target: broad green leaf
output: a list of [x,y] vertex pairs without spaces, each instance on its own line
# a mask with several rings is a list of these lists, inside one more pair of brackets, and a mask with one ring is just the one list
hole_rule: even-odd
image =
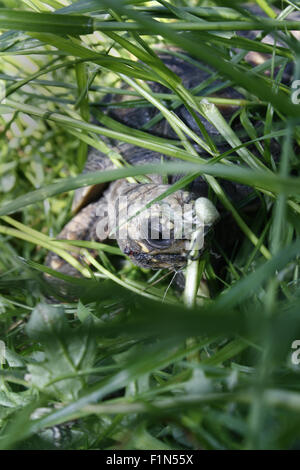
[[[92,328],[92,320],[89,318],[89,326],[83,332],[78,328],[71,332],[70,328],[67,323],[63,307],[55,307],[45,304],[39,304],[33,311],[27,326],[27,332],[32,341],[36,341],[42,344],[45,352],[45,360],[41,363],[29,363],[28,368],[30,376],[30,382],[40,390],[63,400],[77,399],[79,393],[85,385],[85,379],[80,376],[76,376],[80,371],[92,366],[95,355],[95,343],[91,334]],[[68,378],[71,373],[74,378]]]

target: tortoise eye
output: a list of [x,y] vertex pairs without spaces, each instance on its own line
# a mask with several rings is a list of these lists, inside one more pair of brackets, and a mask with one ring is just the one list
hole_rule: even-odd
[[149,246],[153,248],[162,249],[167,248],[173,243],[173,239],[163,237],[163,230],[161,224],[159,223],[157,228],[153,227],[153,223],[151,228],[151,221],[148,221],[148,234],[147,241]]
[[171,233],[163,229],[162,221],[159,218],[154,217],[143,220],[143,228],[141,234],[143,239],[150,248],[159,249],[163,249],[167,248],[172,245],[173,241]]
[[162,238],[161,233],[160,231],[159,235],[161,235],[157,238],[151,239],[151,238],[147,240],[149,246],[150,246],[153,248],[161,249],[168,248],[173,242],[173,240],[171,239],[166,239]]

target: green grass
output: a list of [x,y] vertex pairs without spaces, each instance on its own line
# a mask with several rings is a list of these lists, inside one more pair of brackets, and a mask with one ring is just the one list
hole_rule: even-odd
[[[291,102],[289,87],[280,82],[285,64],[295,63],[294,79],[300,79],[299,44],[289,32],[300,25],[285,18],[298,7],[296,2],[256,0],[268,19],[249,16],[237,1],[226,7],[217,1],[160,0],[155,2],[103,0],[1,0],[0,5],[0,78],[5,85],[6,97],[0,104],[0,361],[0,449],[291,449],[300,447],[300,365],[292,364],[292,343],[300,338],[299,255],[300,251],[299,106]],[[205,176],[213,200],[219,199],[231,215],[228,231],[233,223],[240,228],[239,243],[228,253],[212,238],[211,247],[200,260],[189,263],[186,274],[188,281],[183,293],[174,283],[174,273],[136,268],[115,245],[54,240],[71,215],[72,190],[85,185],[125,178],[142,181],[146,174],[186,174],[170,191],[184,187],[200,174]],[[172,45],[179,47],[185,58],[209,70],[209,79],[187,91],[177,76],[162,63],[156,52]],[[127,167],[110,139],[154,150],[177,160],[167,164]],[[201,138],[174,113],[182,102],[192,114],[197,112],[211,121],[232,150],[220,153],[214,140],[206,134]],[[159,111],[144,129],[131,129],[106,114],[116,107],[117,97],[126,93],[122,108],[155,107]],[[219,178],[250,185],[261,205],[252,217],[245,210],[246,204],[234,205],[223,190]],[[109,154],[117,169],[81,175],[89,145]],[[55,251],[82,273],[81,279],[55,273],[43,264],[48,250]],[[216,105],[230,103],[236,106],[235,118],[246,137],[242,139],[222,116]],[[176,132],[176,139],[154,137],[148,129],[164,117]],[[235,35],[235,30],[260,30],[260,40],[271,30],[279,42],[273,45]],[[65,281],[67,292],[57,295],[57,304],[46,303],[46,297],[55,295],[55,288],[44,280],[45,272]],[[215,79],[220,90],[230,84],[242,95],[233,101],[216,96]],[[244,58],[249,50],[270,54],[265,62],[252,68]],[[170,93],[154,93],[147,84],[151,79],[165,86]],[[270,143],[276,141],[281,155],[275,160]],[[221,253],[222,271],[215,268],[215,253]],[[90,115],[95,114],[100,125],[93,124]],[[112,96],[111,104],[103,100],[109,92]],[[73,256],[74,250],[80,251],[80,260]],[[92,258],[89,248],[99,254]]]

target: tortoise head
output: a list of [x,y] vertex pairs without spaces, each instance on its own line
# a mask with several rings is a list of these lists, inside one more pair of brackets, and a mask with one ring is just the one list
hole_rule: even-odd
[[166,268],[175,269],[185,265],[192,250],[197,249],[200,254],[204,249],[204,237],[217,220],[219,215],[215,207],[209,199],[202,197],[198,198],[192,193],[180,190],[164,197],[161,195],[172,187],[168,185],[146,184],[133,184],[128,186],[116,198],[109,212],[110,238],[116,238],[121,249],[126,255],[130,257],[133,263],[139,266],[154,269]]

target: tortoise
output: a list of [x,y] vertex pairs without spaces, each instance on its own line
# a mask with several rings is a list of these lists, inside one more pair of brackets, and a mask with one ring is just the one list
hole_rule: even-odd
[[[73,240],[93,240],[103,242],[116,238],[123,253],[129,257],[134,264],[144,268],[177,270],[186,265],[193,248],[192,242],[193,234],[197,232],[201,240],[198,252],[200,256],[206,248],[208,235],[219,220],[218,232],[222,233],[222,220],[227,220],[227,226],[223,227],[224,237],[229,239],[228,227],[231,227],[232,235],[235,240],[236,233],[231,222],[222,216],[227,212],[219,202],[212,202],[208,182],[202,177],[198,177],[185,189],[178,190],[146,209],[145,206],[158,198],[184,175],[169,175],[166,182],[159,174],[147,175],[147,181],[139,182],[130,182],[124,179],[113,182],[106,186],[101,184],[79,189],[75,192],[73,204],[73,217],[63,229],[57,238]],[[177,49],[169,49],[158,54],[163,63],[177,74],[186,88],[190,89],[204,82],[210,75],[203,65],[183,54]],[[130,165],[156,164],[173,159],[156,152],[127,144],[110,141],[110,145],[115,146],[125,162]],[[151,107],[129,109],[115,104],[109,116],[132,128],[141,129],[151,121],[158,111]],[[239,204],[250,196],[252,189],[246,186],[221,179],[220,184],[233,204]],[[98,150],[90,147],[84,172],[109,169],[114,167],[110,158]],[[47,255],[46,264],[53,269],[62,273],[78,276],[78,272],[56,254],[51,252]],[[177,136],[165,118],[151,127],[150,132],[155,135],[171,139]],[[218,145],[218,151],[229,149],[214,126],[200,115],[198,115],[207,133]],[[185,107],[181,105],[176,109],[176,113],[197,135],[202,136],[198,124]],[[217,96],[232,97],[240,97],[239,93],[230,87],[218,92]],[[183,217],[188,218],[186,231],[181,237],[175,222],[179,218],[182,224]],[[232,106],[224,107],[219,108],[225,118],[229,119],[237,109]],[[149,83],[152,90],[159,93],[169,91],[159,83]],[[125,99],[123,94],[116,98],[108,95],[105,99],[106,103]],[[220,82],[216,81],[210,86],[219,89]],[[196,147],[201,156],[207,157],[203,150]],[[182,210],[187,205],[188,209],[186,213]]]

